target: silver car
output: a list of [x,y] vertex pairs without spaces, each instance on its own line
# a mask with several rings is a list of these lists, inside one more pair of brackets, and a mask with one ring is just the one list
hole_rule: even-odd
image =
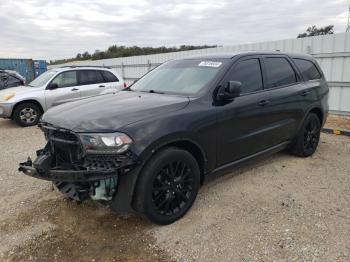
[[123,80],[115,72],[108,68],[102,67],[64,67],[57,68],[47,71],[31,82],[26,86],[22,86],[5,89],[0,91],[0,117],[14,119],[20,126],[32,126],[37,124],[41,116],[46,110],[55,105],[99,94],[112,92],[123,89],[126,85]]

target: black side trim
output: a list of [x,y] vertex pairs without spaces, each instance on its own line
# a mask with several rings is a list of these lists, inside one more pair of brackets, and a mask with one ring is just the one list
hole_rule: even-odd
[[242,164],[248,161],[259,157],[265,155],[274,153],[280,151],[284,149],[289,145],[291,141],[286,141],[256,153],[240,159],[234,161],[223,165],[215,169],[211,174],[211,175],[215,175],[225,171],[231,168],[240,164]]

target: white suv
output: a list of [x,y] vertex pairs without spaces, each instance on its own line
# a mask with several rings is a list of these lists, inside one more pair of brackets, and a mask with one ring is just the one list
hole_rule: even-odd
[[71,66],[52,69],[47,71],[31,82],[26,86],[22,86],[5,89],[0,91],[0,117],[14,119],[20,126],[32,126],[37,124],[43,112],[53,106],[82,98],[101,94],[114,92],[123,89],[126,85],[123,80],[115,72],[108,68],[102,67],[77,67]]

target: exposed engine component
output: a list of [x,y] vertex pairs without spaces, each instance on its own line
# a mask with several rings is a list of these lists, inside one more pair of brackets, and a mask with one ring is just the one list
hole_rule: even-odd
[[70,199],[72,199],[81,202],[89,198],[89,193],[90,189],[88,183],[76,183],[60,181],[55,181],[54,184],[60,192]]
[[82,183],[77,183],[61,181],[57,181],[53,182],[54,184],[60,192],[70,199],[75,200],[81,202],[89,198],[89,197],[93,200],[102,200],[107,201],[111,200],[113,196],[116,191],[117,181],[117,177],[113,177],[106,179],[92,182]]
[[90,197],[94,200],[104,200],[108,201],[112,199],[113,196],[116,191],[117,181],[117,177],[112,177],[110,178],[98,181],[92,183],[93,185],[93,190],[90,191]]

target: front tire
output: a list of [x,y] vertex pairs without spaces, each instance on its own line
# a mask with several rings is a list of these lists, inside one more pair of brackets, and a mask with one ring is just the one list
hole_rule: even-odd
[[146,165],[140,175],[137,185],[134,200],[135,209],[144,215],[152,222],[161,225],[165,225],[170,224],[184,216],[190,208],[195,200],[200,186],[200,172],[198,164],[194,157],[187,151],[175,148],[167,148],[158,152]]
[[21,126],[26,127],[33,126],[37,125],[40,118],[42,114],[41,110],[36,104],[32,103],[23,103],[15,107],[13,117],[16,122]]
[[299,131],[294,141],[289,150],[293,154],[303,157],[307,157],[313,155],[317,148],[319,142],[320,136],[321,127],[320,120],[317,115],[313,113],[309,113],[305,119],[300,130]]

